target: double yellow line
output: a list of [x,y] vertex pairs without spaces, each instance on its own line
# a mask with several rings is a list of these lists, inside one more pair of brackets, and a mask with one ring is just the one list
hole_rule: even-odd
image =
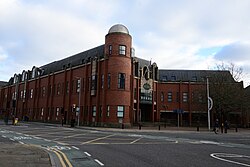
[[60,163],[61,163],[62,167],[74,167],[72,165],[65,154],[61,151],[57,149],[53,148],[54,149],[49,149],[49,151],[51,151],[55,153],[59,159]]

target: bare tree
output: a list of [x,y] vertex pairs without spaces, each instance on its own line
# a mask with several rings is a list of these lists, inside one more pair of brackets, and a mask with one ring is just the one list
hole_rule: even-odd
[[214,117],[219,118],[222,123],[226,120],[231,121],[231,123],[236,124],[244,123],[239,121],[242,120],[243,94],[244,89],[243,88],[243,82],[239,82],[239,81],[242,77],[242,75],[243,69],[235,66],[233,63],[227,64],[221,63],[223,64],[217,65],[217,71],[213,73],[209,76],[211,96],[214,102],[213,112]]

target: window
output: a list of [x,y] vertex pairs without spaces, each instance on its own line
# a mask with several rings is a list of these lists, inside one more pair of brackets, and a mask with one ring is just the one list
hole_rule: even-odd
[[69,83],[70,82],[66,81],[66,94],[69,94]]
[[26,90],[24,90],[23,93],[23,99],[27,98],[26,97]]
[[76,86],[76,92],[80,93],[78,92],[80,92],[81,84],[81,79],[77,79]]
[[36,69],[37,68],[33,67],[32,72],[32,78],[35,78],[36,76]]
[[20,99],[24,98],[23,97],[23,91],[21,91],[20,94]]
[[30,97],[32,100],[33,96],[33,89],[31,89],[30,92]]
[[119,73],[118,76],[118,88],[121,89],[125,89],[125,73]]
[[96,115],[96,106],[93,106],[92,109],[92,116],[95,117]]
[[168,102],[172,102],[172,92],[168,92]]
[[59,82],[57,85],[57,95],[60,95],[61,91],[61,84]]
[[187,92],[183,92],[183,102],[188,102],[188,93]]
[[92,75],[91,80],[91,90],[96,90],[97,82],[97,78],[96,80],[97,76],[96,75]]
[[192,81],[197,81],[197,76],[192,76]]
[[44,87],[46,86],[42,87],[42,97],[46,96],[45,95],[46,87]]
[[14,78],[14,84],[18,82],[18,77],[15,73]]
[[27,78],[27,72],[24,71],[22,74],[22,81],[25,81]]
[[107,114],[106,112],[108,118],[110,115],[110,107],[111,106],[107,105]]
[[124,45],[119,45],[119,55],[126,55],[126,46]]
[[112,45],[109,45],[109,55],[113,54],[112,53]]
[[117,106],[117,117],[122,118],[124,117],[124,106]]
[[72,92],[74,92],[74,80],[72,80],[71,91]]
[[176,81],[176,76],[171,76],[171,81]]
[[101,80],[101,87],[103,90],[104,86],[104,75],[102,73]]
[[111,77],[111,75],[112,74],[108,73],[108,79],[107,77],[108,81],[108,89],[110,89]]
[[165,93],[161,92],[161,97],[160,98],[162,103],[164,100],[164,94]]

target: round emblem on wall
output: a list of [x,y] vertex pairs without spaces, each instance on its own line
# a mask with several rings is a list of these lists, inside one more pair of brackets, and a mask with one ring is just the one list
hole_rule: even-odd
[[146,83],[143,85],[143,87],[145,90],[149,90],[151,88],[150,84]]

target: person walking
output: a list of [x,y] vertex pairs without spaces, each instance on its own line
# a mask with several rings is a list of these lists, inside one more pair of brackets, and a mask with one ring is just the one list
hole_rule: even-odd
[[214,127],[214,130],[215,134],[218,134],[219,130],[219,121],[220,120],[216,119]]

